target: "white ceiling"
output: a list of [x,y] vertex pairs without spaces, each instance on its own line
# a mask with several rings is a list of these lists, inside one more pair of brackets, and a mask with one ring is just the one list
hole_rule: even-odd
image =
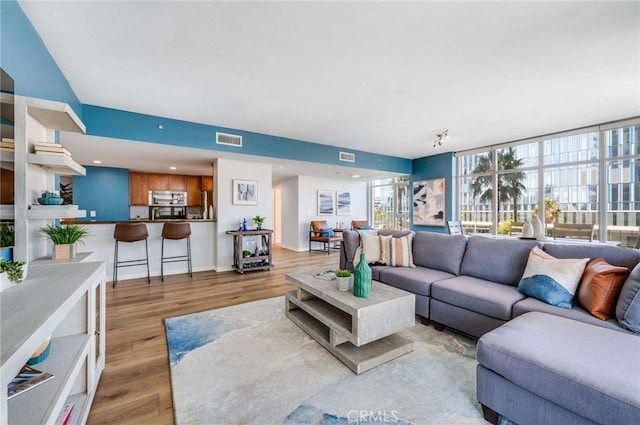
[[[82,103],[256,132],[406,158],[416,158],[525,138],[640,115],[640,2],[243,2],[127,1],[43,2],[19,1],[21,5]],[[64,135],[63,144],[87,144],[87,154],[109,156],[104,143],[89,137],[67,139]],[[450,139],[438,150],[431,146],[437,132],[450,128]],[[111,155],[112,166],[127,166],[133,155]],[[185,150],[194,161],[203,151]],[[176,150],[162,147],[161,153],[175,156]]]

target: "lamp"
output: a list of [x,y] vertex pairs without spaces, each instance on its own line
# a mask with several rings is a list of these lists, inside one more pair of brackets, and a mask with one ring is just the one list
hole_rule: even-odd
[[435,148],[442,145],[444,141],[444,140],[449,138],[448,129],[447,129],[436,135],[438,136],[436,138],[433,142],[433,148]]

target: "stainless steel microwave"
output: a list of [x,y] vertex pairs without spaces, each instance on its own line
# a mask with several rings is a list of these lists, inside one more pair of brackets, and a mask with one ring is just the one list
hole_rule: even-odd
[[187,206],[187,192],[161,191],[149,191],[149,206]]

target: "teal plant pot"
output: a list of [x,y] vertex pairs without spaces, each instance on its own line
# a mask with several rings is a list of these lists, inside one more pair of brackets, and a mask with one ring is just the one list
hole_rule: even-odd
[[355,267],[354,272],[353,294],[357,297],[361,297],[365,298],[370,296],[371,292],[372,284],[372,272],[371,267],[367,264],[364,252],[360,253],[360,260],[359,264]]

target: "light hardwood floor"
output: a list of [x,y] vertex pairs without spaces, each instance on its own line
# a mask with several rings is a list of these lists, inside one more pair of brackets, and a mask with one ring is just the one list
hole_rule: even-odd
[[106,301],[107,306],[106,363],[90,413],[88,425],[109,424],[161,425],[174,423],[172,404],[167,346],[163,319],[281,295],[295,287],[285,280],[285,273],[307,269],[338,268],[339,254],[336,250],[329,255],[318,252],[295,252],[275,246],[273,260],[275,267],[270,271],[249,272],[242,275],[235,272],[199,272],[190,277],[186,274],[166,276],[163,283],[159,277],[152,278],[150,285],[145,278],[119,281],[115,289],[108,283]]

